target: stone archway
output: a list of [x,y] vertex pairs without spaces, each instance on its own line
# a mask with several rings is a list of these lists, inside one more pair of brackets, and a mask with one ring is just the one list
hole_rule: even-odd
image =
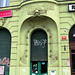
[[22,49],[20,53],[21,54],[20,59],[20,60],[22,63],[19,65],[22,65],[23,62],[24,67],[25,66],[29,66],[30,64],[30,62],[28,62],[30,58],[30,39],[31,35],[34,31],[38,29],[42,29],[43,30],[47,33],[48,37],[47,40],[48,38],[48,66],[52,65],[53,66],[58,66],[59,62],[58,64],[59,60],[58,62],[58,43],[57,45],[58,41],[58,31],[57,26],[55,22],[55,20],[54,22],[51,18],[44,16],[37,16],[35,17],[31,17],[25,20],[22,25],[20,31],[20,37],[21,35],[20,40],[21,38],[20,42],[22,46]]

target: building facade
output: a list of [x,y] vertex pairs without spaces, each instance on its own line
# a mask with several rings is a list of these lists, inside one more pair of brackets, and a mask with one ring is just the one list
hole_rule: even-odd
[[45,0],[32,0],[28,1],[20,0],[3,0],[4,2],[0,4],[0,43],[0,70],[2,70],[2,72],[0,72],[1,73],[4,75],[75,75],[75,68],[74,66],[75,62],[74,57],[75,59],[75,11],[74,13],[75,7],[75,1],[63,1]]

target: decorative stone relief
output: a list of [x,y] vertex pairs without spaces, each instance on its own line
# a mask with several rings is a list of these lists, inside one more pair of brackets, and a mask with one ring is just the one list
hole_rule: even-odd
[[5,23],[7,19],[8,18],[0,18],[0,23],[1,25],[0,26],[3,26]]
[[[36,4],[27,5],[26,8],[24,7],[21,8],[21,12],[23,15],[25,11],[26,12],[27,10],[27,14],[29,15],[33,15],[40,14],[38,15],[42,14],[46,14],[48,10],[52,10],[53,12],[54,8],[54,4],[52,3],[34,3]],[[28,10],[29,8],[30,10]],[[31,8],[32,9],[30,9],[30,8]]]
[[20,61],[25,64],[27,64],[27,60],[28,54],[27,56],[28,52],[28,45],[29,47],[28,42],[28,35],[30,31],[32,28],[31,26],[27,31],[26,34],[25,40],[26,39],[25,43],[26,41],[24,53],[22,57],[20,57]]
[[50,63],[53,64],[58,60],[58,58],[57,54],[52,53],[54,54],[50,53],[51,54],[50,57]]
[[[33,17],[30,19],[29,26],[32,26],[32,28],[37,27],[37,26],[45,28],[46,26],[45,25],[47,25],[48,22],[47,22],[47,19],[46,18],[42,16],[42,17],[38,16],[37,17]],[[36,21],[37,21],[37,24],[36,24]],[[39,21],[41,21],[39,22]],[[44,22],[45,21],[45,22]],[[41,22],[41,23],[40,23]]]
[[32,15],[39,16],[41,14],[46,14],[47,12],[47,10],[39,10],[35,9],[35,10],[28,12],[28,15]]
[[21,63],[22,61],[25,65],[26,64],[27,52],[27,50],[25,50],[23,55],[24,56],[20,57]]
[[[47,19],[45,17],[33,17],[28,21],[28,25],[27,25],[29,28],[27,29],[27,31],[26,31],[26,36],[25,39],[27,40],[25,41],[26,45],[25,45],[25,53],[23,54],[23,56],[21,60],[23,63],[27,64],[27,58],[28,57],[27,54],[28,54],[28,47],[29,47],[28,39],[29,37],[28,36],[29,35],[31,30],[37,29],[36,28],[42,28],[42,29],[45,29],[48,33],[50,36],[49,36],[50,41],[48,43],[49,44],[50,50],[49,50],[49,58],[50,58],[50,61],[49,61],[51,64],[54,64],[55,62],[58,61],[58,54],[57,54],[57,51],[56,52],[53,51],[53,37],[52,36],[53,35],[50,30],[49,27],[47,26],[48,25],[48,22]],[[37,20],[37,23],[36,23]],[[31,21],[29,22],[29,21]],[[39,22],[39,21],[41,21]],[[33,29],[33,28],[35,28]],[[41,22],[41,23],[40,23]]]
[[58,59],[57,53],[55,52],[54,54],[53,47],[53,43],[52,39],[53,41],[52,37],[52,33],[50,31],[51,36],[49,36],[50,40],[50,44],[49,42],[50,48],[50,52],[49,50],[50,54],[49,52],[50,56],[49,54],[50,62],[52,64],[54,64]]

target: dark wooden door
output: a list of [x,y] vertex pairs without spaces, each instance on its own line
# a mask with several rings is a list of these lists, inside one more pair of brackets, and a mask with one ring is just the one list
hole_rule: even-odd
[[75,42],[73,41],[72,41],[69,43],[70,47],[70,61],[71,71],[71,75],[75,75]]
[[69,33],[69,42],[70,54],[70,63],[71,71],[71,75],[75,75],[75,24],[71,29]]

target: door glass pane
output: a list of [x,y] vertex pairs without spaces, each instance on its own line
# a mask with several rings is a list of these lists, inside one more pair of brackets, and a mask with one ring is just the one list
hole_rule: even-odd
[[75,54],[72,54],[72,72],[75,72]]
[[41,73],[47,73],[47,62],[41,62]]
[[38,62],[32,62],[32,72],[34,73],[38,73]]
[[75,53],[75,50],[71,50],[71,53]]

